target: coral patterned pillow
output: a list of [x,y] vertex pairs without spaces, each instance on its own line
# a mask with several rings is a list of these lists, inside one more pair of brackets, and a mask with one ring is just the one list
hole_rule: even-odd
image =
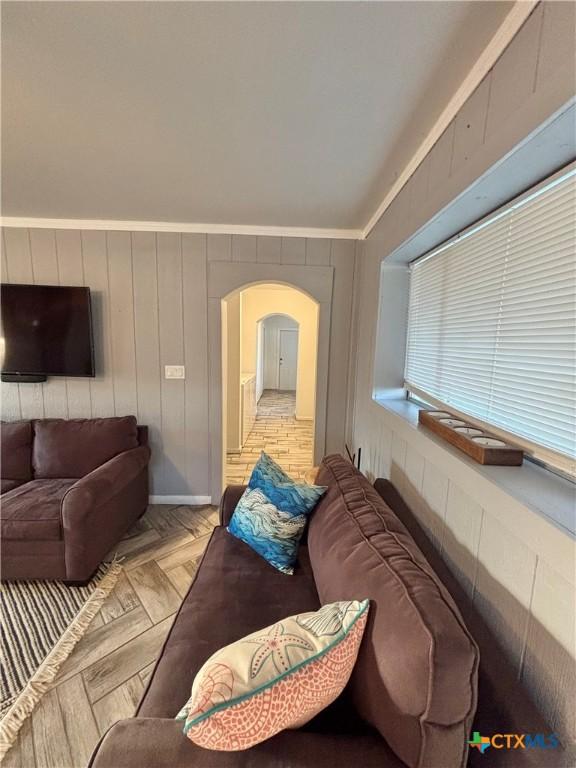
[[356,660],[367,619],[369,600],[337,602],[325,605],[318,611],[291,616],[219,650],[200,669],[193,683],[191,698],[175,718],[185,720],[184,732],[196,745],[213,750],[233,751],[246,749],[271,737],[285,728],[296,728],[306,723],[337,698],[347,684]]

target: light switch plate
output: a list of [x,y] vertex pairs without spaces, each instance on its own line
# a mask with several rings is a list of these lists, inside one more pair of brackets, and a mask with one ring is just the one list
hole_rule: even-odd
[[165,365],[165,379],[185,379],[185,367],[181,365]]

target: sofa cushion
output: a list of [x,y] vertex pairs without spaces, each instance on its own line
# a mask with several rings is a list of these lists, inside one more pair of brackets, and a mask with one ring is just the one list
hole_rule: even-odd
[[118,454],[138,446],[136,418],[132,416],[95,419],[46,419],[34,421],[33,466],[35,478],[79,478],[84,476]]
[[27,481],[21,480],[16,480],[0,479],[0,493],[4,494],[24,484]]
[[[283,730],[301,727],[336,700],[345,688],[354,666],[367,619],[369,601],[339,601],[325,605],[317,611],[302,613],[284,618],[268,627],[262,628],[216,651],[202,667],[195,678],[190,698],[176,717],[185,721],[183,731],[192,742],[205,748],[221,751],[242,751],[270,738]],[[250,721],[258,727],[246,727]]]
[[248,488],[239,501],[228,527],[229,533],[243,541],[264,558],[275,568],[288,575],[293,574],[295,564],[297,560],[299,543],[308,520],[306,514],[291,515],[278,509],[261,490]]
[[26,481],[32,479],[32,425],[30,421],[18,421],[16,422],[2,422],[0,426],[0,441],[1,451],[0,464],[2,479]]
[[450,595],[402,524],[366,479],[342,456],[330,456],[323,460],[317,481],[330,488],[312,516],[308,534],[308,547],[318,593],[322,602],[351,599],[361,594],[371,600],[371,609],[363,642],[351,681],[351,695],[358,712],[379,731],[399,757],[412,768],[429,765],[465,766],[468,740],[476,706],[478,651]]
[[260,457],[251,474],[248,485],[250,490],[259,490],[281,511],[295,517],[299,515],[309,515],[326,489],[321,487],[305,483],[298,483],[288,476],[280,466],[262,450]]
[[62,538],[61,510],[61,502],[67,490],[76,482],[72,479],[52,479],[50,480],[33,480],[11,491],[3,496],[0,513],[1,529],[2,538],[6,540],[58,540]]
[[175,717],[189,696],[193,681],[200,668],[212,654],[224,646],[289,615],[316,610],[320,607],[312,575],[306,548],[301,547],[294,575],[289,577],[275,570],[245,543],[233,537],[221,526],[214,530],[192,587],[182,605],[177,618],[169,634],[138,711],[140,717]]

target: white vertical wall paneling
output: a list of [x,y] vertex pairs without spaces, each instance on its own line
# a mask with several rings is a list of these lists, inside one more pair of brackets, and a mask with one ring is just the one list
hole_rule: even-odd
[[[185,393],[186,461],[188,484],[188,492],[195,496],[208,494],[207,479],[209,475],[210,435],[209,431],[208,398],[208,356],[206,236],[195,234],[184,234],[182,237],[183,285],[184,360],[186,367]],[[255,256],[255,242],[253,246]]]
[[485,136],[486,122],[486,115],[490,96],[492,72],[488,74],[468,100],[455,118],[453,154],[451,160],[452,167],[457,168],[470,159],[476,148],[482,144]]
[[576,603],[574,599],[574,584],[565,579],[548,563],[540,560],[537,564],[528,630],[522,663],[521,678],[534,692],[536,704],[547,713],[553,730],[559,733],[569,733],[573,730],[576,719],[576,701],[573,695],[566,702],[565,691],[572,692],[576,689],[576,666],[572,660],[576,641],[575,635],[576,621]]
[[108,232],[107,236],[112,354],[112,370],[114,390],[115,414],[119,416],[135,414],[137,409],[137,389],[134,326],[133,286],[131,236],[129,232]]
[[[55,232],[51,230],[32,229],[30,233],[30,239],[34,284],[58,285],[60,282],[57,257]],[[68,418],[67,388],[65,379],[60,377],[49,377],[45,384],[31,386],[41,386],[45,413],[56,418]],[[30,386],[22,383],[21,387]]]
[[[410,448],[393,434],[394,419],[372,400],[374,354],[369,340],[374,337],[378,305],[375,284],[381,260],[414,234],[523,139],[537,129],[546,118],[562,108],[574,93],[575,25],[576,7],[571,3],[541,2],[515,39],[430,152],[414,177],[412,188],[405,187],[363,244],[361,279],[356,282],[359,319],[353,345],[357,351],[354,411],[354,448],[362,447],[364,469],[369,477],[389,475],[402,491]],[[424,453],[423,500],[415,511],[446,558],[508,650],[523,678],[553,727],[567,739],[575,738],[574,696],[574,564],[574,543],[555,530],[542,530],[532,511],[504,495],[479,493],[479,485],[463,488],[452,457],[436,449],[433,463]],[[422,439],[417,431],[408,431],[412,448],[422,454]],[[404,360],[388,361],[389,373],[401,375]],[[553,563],[550,552],[553,546],[556,556]],[[505,524],[514,519],[513,530]]]
[[149,427],[149,440],[152,451],[151,466],[151,495],[158,492],[157,486],[162,466],[162,433],[161,378],[159,332],[159,320],[156,239],[156,233],[133,232],[132,237],[132,259],[134,310],[134,326],[137,382],[137,408],[136,413],[139,423]]
[[8,282],[8,272],[6,252],[5,237],[5,229],[2,232],[2,238],[0,241],[0,278],[2,282]]
[[[7,384],[2,386],[2,390],[0,400],[0,418],[3,420],[17,420],[21,418],[21,412],[19,384]],[[13,238],[6,238],[6,231],[3,231],[1,244],[2,248],[1,271],[2,269],[1,278],[3,282],[10,282],[10,278],[8,266],[7,242],[14,242]],[[25,234],[27,240],[27,231],[21,230]],[[11,281],[16,283],[16,280]]]
[[477,572],[477,561],[482,521],[484,512],[480,505],[467,496],[463,490],[453,482],[450,482],[447,491],[445,515],[446,528],[442,542],[442,553],[445,559],[468,593],[472,597],[476,586]]
[[108,273],[108,263],[106,233],[102,231],[86,231],[81,233],[84,273],[86,284],[91,290],[92,314],[94,337],[95,367],[95,377],[89,381],[91,401],[91,416],[95,418],[109,416],[115,413],[114,391],[112,362],[111,308]]
[[275,263],[281,263],[281,246],[282,238],[278,237],[261,237],[260,235],[257,239],[257,262],[270,264]]
[[[212,437],[221,430],[222,408],[222,401],[210,405],[209,412],[210,456],[210,477],[214,478],[218,485],[210,488],[210,494],[214,500],[218,497],[220,482],[217,478],[221,478],[223,470],[223,446],[219,446],[217,440]],[[220,321],[222,314],[222,303],[220,299],[214,298],[208,298],[208,345],[210,349],[222,350],[222,341],[220,325]],[[208,388],[211,393],[222,393],[222,355],[209,355]],[[212,397],[206,402],[211,404]]]
[[232,236],[224,234],[209,234],[207,237],[207,255],[208,261],[232,261]]
[[331,342],[328,386],[326,453],[343,453],[346,415],[344,405],[346,401],[348,384],[347,369],[349,350],[349,335],[352,318],[352,291],[354,271],[355,241],[339,240],[332,243],[330,262],[334,269],[333,298],[334,304],[340,309],[332,314]]
[[307,239],[306,246],[306,265],[327,266],[330,264],[330,255],[331,241],[326,239]]
[[422,488],[422,508],[421,521],[428,530],[437,550],[442,550],[446,526],[447,503],[449,488],[449,481],[446,475],[430,462],[425,461]]
[[233,235],[232,238],[231,249],[232,261],[249,262],[256,262],[257,258],[257,237],[252,235]]
[[[331,240],[274,239],[268,244],[265,237],[166,233],[114,231],[4,229],[4,278],[11,282],[43,282],[89,286],[92,297],[96,374],[93,379],[51,379],[45,384],[32,385],[2,384],[2,416],[6,419],[54,417],[101,417],[134,414],[150,427],[153,456],[151,471],[154,495],[186,495],[203,497],[210,494],[209,483],[212,445],[208,404],[208,386],[219,386],[218,371],[208,372],[208,345],[220,340],[208,340],[207,260],[210,252],[212,259],[227,261],[240,260],[255,262],[257,255],[273,264],[280,260],[300,266],[308,252],[313,260],[330,266],[330,252],[334,250],[334,322],[327,316],[320,330],[321,355],[338,392],[334,394],[328,418],[328,431],[333,446],[344,447],[344,412],[347,399],[348,345],[354,266],[353,242],[341,241],[333,249]],[[187,377],[183,382],[163,380],[163,364],[185,364]],[[160,460],[166,443],[169,462]],[[324,453],[326,447],[317,445],[318,456]],[[156,266],[156,238],[160,239]],[[34,244],[34,265],[29,245]]]
[[425,463],[424,459],[414,446],[407,444],[404,465],[403,495],[406,501],[420,518],[422,515],[422,489]]
[[[454,146],[455,126],[454,120],[444,132],[431,151],[430,156],[430,166],[428,188],[431,193],[439,186],[443,184],[449,177],[451,172],[452,160]],[[401,195],[405,197],[403,189]]]
[[163,468],[160,493],[184,494],[187,488],[186,479],[185,427],[185,380],[169,380],[164,377],[164,365],[184,365],[184,357],[182,295],[182,262],[181,235],[177,233],[159,233],[157,237],[158,259],[158,294],[159,300],[160,334],[161,399],[162,409],[162,446]]
[[569,68],[574,79],[574,62],[570,52],[574,45],[574,35],[576,27],[576,4],[568,2],[544,2],[542,8],[542,22],[535,85],[536,92],[545,87],[548,82],[556,77],[560,70]]
[[504,646],[520,674],[521,661],[525,646],[537,560],[537,555],[527,547],[519,538],[509,531],[489,512],[485,510],[478,552],[477,579],[474,598]]
[[[9,280],[13,283],[33,284],[34,280],[30,242],[30,231],[22,229],[23,230],[6,230],[5,234],[6,256]],[[42,384],[5,384],[2,391],[7,393],[7,403],[14,404],[16,389],[17,388],[20,407],[19,417],[25,419],[44,417],[44,402]]]
[[[61,285],[70,286],[85,286],[81,236],[81,232],[72,230],[59,230],[55,232],[58,271]],[[65,379],[68,411],[68,418],[90,418],[92,413],[91,402],[90,381],[85,378],[69,377]]]
[[283,237],[281,245],[281,264],[299,264],[301,265],[306,263],[306,238],[291,238]]
[[543,9],[542,2],[534,11],[517,35],[512,44],[510,44],[494,67],[488,110],[486,135],[489,136],[500,129],[503,124],[526,100],[535,91],[536,74]]

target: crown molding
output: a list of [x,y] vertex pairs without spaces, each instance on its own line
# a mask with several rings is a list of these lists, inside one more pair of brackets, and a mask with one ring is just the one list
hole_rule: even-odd
[[432,128],[396,180],[362,231],[360,239],[365,239],[440,138],[465,103],[489,72],[535,8],[540,0],[517,0],[494,35],[452,97]]
[[64,219],[17,217],[0,217],[0,226],[15,228],[26,228],[80,230],[132,231],[210,234],[247,235],[334,239],[347,239],[356,240],[362,238],[362,231],[358,229],[343,229],[266,226],[222,224],[186,223],[143,221]]

